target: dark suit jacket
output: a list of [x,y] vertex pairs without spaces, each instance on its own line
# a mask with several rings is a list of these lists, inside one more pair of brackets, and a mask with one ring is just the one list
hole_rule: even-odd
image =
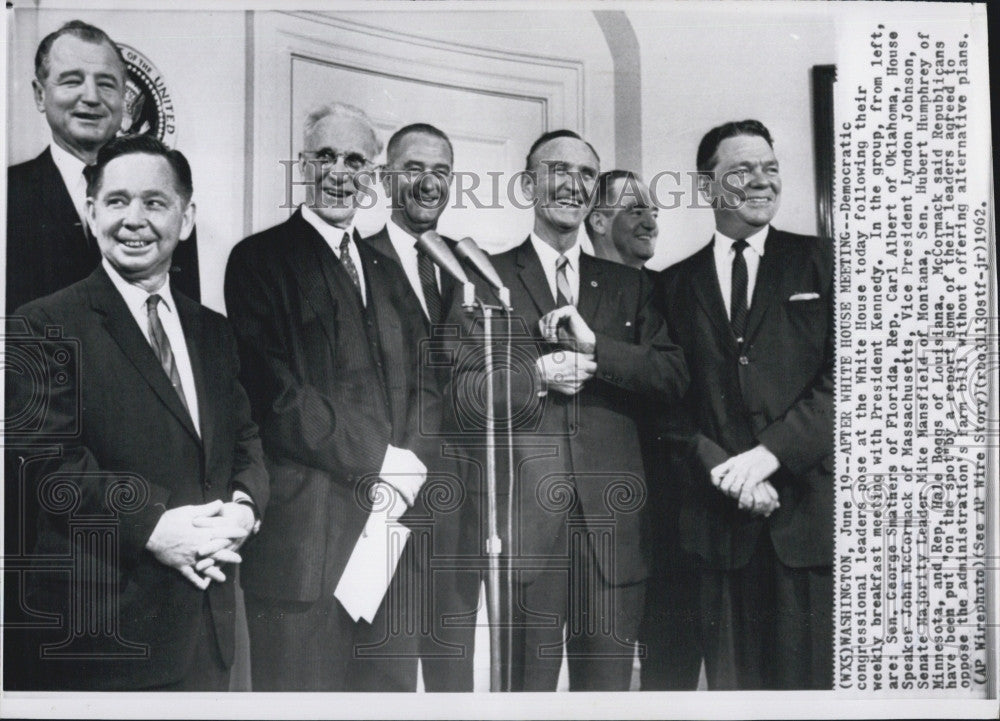
[[245,589],[262,597],[301,601],[331,597],[371,509],[363,500],[365,486],[376,479],[388,444],[411,449],[426,463],[437,448],[427,424],[437,431],[440,399],[435,384],[418,384],[419,345],[424,333],[421,311],[408,301],[408,285],[400,268],[358,241],[368,295],[367,312],[336,256],[298,210],[289,220],[243,240],[233,250],[227,266],[225,289],[227,306],[240,346],[244,379],[271,468],[272,502],[266,525],[246,552],[240,576]]
[[[86,236],[82,223],[51,154],[48,147],[34,159],[9,167],[8,172],[6,307],[8,313],[30,301],[50,294],[87,277],[99,263],[101,257],[96,241]],[[196,300],[200,300],[199,273],[196,232],[188,240],[179,244],[174,254],[170,280],[173,288]]]
[[[554,547],[571,509],[570,501],[577,496],[589,529],[604,533],[613,528],[613,553],[596,553],[603,576],[614,585],[644,580],[648,568],[641,544],[641,512],[647,496],[640,442],[643,405],[650,398],[675,403],[687,387],[687,373],[681,351],[672,343],[662,316],[654,306],[653,286],[643,272],[581,253],[578,311],[596,335],[597,374],[574,397],[551,391],[541,399],[534,367],[537,358],[557,348],[541,340],[537,321],[556,306],[539,259],[529,239],[518,247],[490,259],[511,293],[513,312],[511,395],[514,421],[513,448],[515,471],[513,540],[504,539],[505,552],[530,561],[520,580],[532,580],[542,558],[551,554],[566,557],[567,549]],[[482,362],[476,362],[481,341],[469,340],[470,326],[459,306],[453,305],[451,320],[466,327],[459,352],[453,392],[461,426],[471,429],[482,425]],[[507,344],[505,320],[495,323],[497,363],[501,363]],[[506,505],[506,454],[500,453],[498,476],[501,508]],[[494,402],[498,418],[506,416],[504,387],[498,384]],[[474,275],[479,298],[494,298],[483,278]],[[498,444],[504,444],[504,432],[498,433]]]
[[[392,243],[388,233],[387,227],[383,227],[379,232],[362,239],[383,255],[393,260],[397,265],[402,266],[401,260]],[[442,312],[446,315],[452,301],[462,290],[460,285],[453,277],[443,270],[440,270],[440,290],[442,298]],[[419,310],[421,304],[412,286],[408,281],[407,286],[410,292],[411,300]],[[447,245],[453,249],[456,241],[445,236],[441,236]],[[425,316],[425,326],[430,333],[430,322]],[[445,319],[433,319],[434,324]]]
[[[732,332],[717,279],[712,244],[662,273],[662,306],[675,339],[683,349],[691,372],[691,384],[684,408],[698,431],[692,440],[694,492],[681,514],[682,543],[712,568],[737,569],[747,564],[761,532],[767,528],[779,559],[790,567],[824,566],[832,564],[833,526],[833,365],[834,361],[832,244],[827,240],[784,232],[771,227],[758,271],[742,350]],[[735,503],[712,486],[707,471],[730,456],[751,449],[761,443],[779,458],[782,467],[770,479],[780,494],[781,507],[766,520],[738,510]],[[816,293],[816,299],[792,301],[793,294]]]
[[[108,609],[92,605],[112,597],[119,606],[118,642],[103,633],[75,638],[73,648],[104,655],[104,659],[54,659],[42,684],[48,688],[135,689],[174,682],[188,669],[202,623],[204,596],[208,594],[219,650],[225,663],[232,664],[234,653],[234,582],[212,583],[206,593],[198,590],[177,571],[161,564],[144,546],[165,509],[231,498],[236,486],[248,491],[262,513],[268,503],[268,482],[257,428],[251,419],[248,399],[238,380],[237,346],[225,318],[174,292],[174,297],[185,335],[197,390],[201,432],[200,437],[152,349],[102,266],[87,278],[55,294],[22,307],[8,325],[8,347],[20,346],[46,374],[45,408],[30,423],[8,430],[8,441],[36,446],[23,467],[24,481],[37,490],[42,506],[34,560],[42,570],[55,558],[77,558],[81,585],[72,587],[69,570],[31,572],[27,599],[34,609],[62,614],[63,625],[84,625],[73,602],[84,602],[83,618],[102,618]],[[11,419],[38,397],[37,377],[8,368],[7,419]],[[104,553],[85,528],[110,524],[115,544]],[[147,646],[146,658],[112,659],[107,656],[121,647],[121,641]],[[50,443],[62,446],[54,455]]]

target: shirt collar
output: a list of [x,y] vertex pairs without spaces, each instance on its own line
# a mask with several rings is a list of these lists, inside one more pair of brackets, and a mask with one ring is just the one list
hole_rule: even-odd
[[397,253],[404,251],[416,253],[416,239],[404,229],[390,219],[386,226],[390,241]]
[[347,228],[341,228],[331,225],[325,221],[314,211],[303,203],[300,207],[303,218],[316,229],[328,244],[335,249],[338,255],[344,232],[348,233],[350,238],[354,239],[355,224],[353,219]]
[[72,189],[82,176],[86,164],[81,160],[64,149],[53,140],[49,145],[52,158],[66,185]]
[[[765,249],[765,244],[768,234],[770,226],[765,224],[765,226],[745,239],[749,247],[753,249],[758,256],[763,257]],[[732,249],[732,246],[736,239],[730,238],[716,229],[715,234],[715,244],[714,249],[716,258],[726,258]]]
[[123,298],[130,309],[138,309],[144,312],[147,298],[154,293],[160,296],[166,309],[170,312],[174,312],[174,301],[170,287],[169,276],[164,284],[158,289],[151,293],[125,280],[109,262],[106,258],[102,258],[102,265],[114,285]]
[[[545,268],[556,266],[560,253],[533,232],[531,232],[529,237],[538,256]],[[562,254],[568,259],[570,268],[577,271],[579,267],[579,259],[581,250],[579,242],[575,242],[573,246],[568,249]]]

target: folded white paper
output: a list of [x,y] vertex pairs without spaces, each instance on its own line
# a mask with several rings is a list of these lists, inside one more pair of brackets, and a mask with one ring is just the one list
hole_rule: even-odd
[[389,587],[411,531],[397,521],[407,509],[406,503],[396,490],[384,482],[378,482],[373,491],[373,509],[345,567],[334,594],[355,622],[362,618],[371,623]]

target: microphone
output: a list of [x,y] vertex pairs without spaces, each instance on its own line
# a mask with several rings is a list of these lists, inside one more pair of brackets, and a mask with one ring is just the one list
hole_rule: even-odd
[[428,230],[420,235],[417,241],[418,247],[429,256],[431,260],[459,282],[465,284],[470,282],[464,270],[458,260],[438,233],[433,230]]
[[470,237],[466,237],[457,242],[454,253],[459,257],[467,261],[475,267],[498,292],[501,301],[505,306],[510,307],[510,296],[509,291],[503,284],[502,280],[489,259],[488,255]]
[[418,247],[430,257],[433,262],[463,285],[463,307],[472,308],[475,304],[475,290],[474,285],[469,279],[464,269],[449,247],[437,232],[433,230],[428,230],[421,234],[417,241]]

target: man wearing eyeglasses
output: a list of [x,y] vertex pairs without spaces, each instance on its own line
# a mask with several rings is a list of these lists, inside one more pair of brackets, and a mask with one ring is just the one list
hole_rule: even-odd
[[[381,146],[364,111],[338,102],[317,107],[306,118],[299,168],[312,193],[287,221],[241,241],[233,250],[226,270],[226,303],[240,346],[243,376],[271,470],[275,501],[267,518],[268,529],[245,551],[243,577],[249,624],[253,689],[269,691],[416,690],[416,635],[392,634],[395,628],[413,626],[403,594],[411,592],[412,542],[396,557],[384,528],[373,522],[388,509],[412,509],[425,480],[432,446],[419,435],[441,412],[435,385],[419,386],[417,373],[418,349],[425,332],[420,309],[407,301],[407,279],[399,267],[361,241],[353,222]],[[388,590],[365,615],[358,597],[380,586]],[[359,550],[382,540],[388,544],[381,557],[361,556]],[[358,570],[368,583],[357,584]]]

